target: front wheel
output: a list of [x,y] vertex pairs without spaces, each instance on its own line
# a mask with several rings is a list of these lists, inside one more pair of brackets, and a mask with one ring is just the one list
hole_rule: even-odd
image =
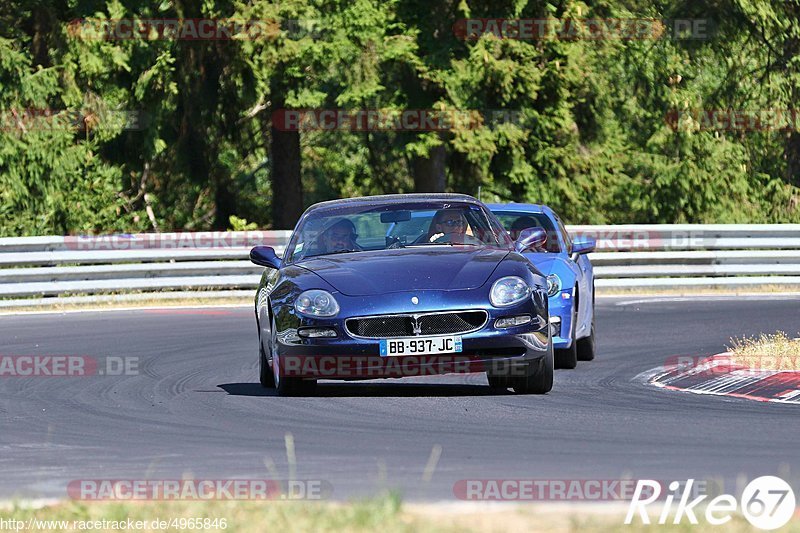
[[547,354],[540,359],[529,364],[525,376],[514,378],[511,385],[514,391],[519,394],[544,394],[551,391],[553,386],[554,372],[554,352],[551,341],[548,346]]
[[568,348],[555,350],[555,367],[559,369],[572,369],[576,368],[578,359],[577,350],[577,342],[573,341],[572,347]]
[[295,396],[310,395],[314,393],[316,389],[316,380],[305,380],[299,377],[287,377],[282,374],[280,356],[278,350],[277,330],[274,317],[271,324],[270,341],[270,350],[272,362],[272,368],[271,373],[279,396]]
[[275,383],[273,373],[263,348],[263,344],[261,340],[260,331],[259,332],[259,367],[260,383],[263,388],[275,388]]

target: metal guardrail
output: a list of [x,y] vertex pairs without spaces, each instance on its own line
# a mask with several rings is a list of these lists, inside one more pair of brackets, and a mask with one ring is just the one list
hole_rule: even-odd
[[[0,298],[107,293],[111,292],[251,289],[257,286],[262,269],[247,260],[250,247],[259,244],[272,245],[281,255],[290,235],[288,231],[144,234],[88,237],[56,237],[0,238]],[[637,288],[748,287],[759,285],[800,286],[800,224],[784,225],[651,225],[569,226],[570,233],[591,236],[597,240],[597,250],[589,256],[595,268],[596,286],[600,288]]]

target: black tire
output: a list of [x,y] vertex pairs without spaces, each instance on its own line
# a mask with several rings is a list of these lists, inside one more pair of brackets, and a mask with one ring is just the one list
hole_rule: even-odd
[[589,336],[577,341],[577,356],[580,361],[592,361],[595,357],[595,332],[594,323],[592,323],[590,334]]
[[263,343],[261,342],[260,331],[259,332],[259,365],[260,383],[263,388],[275,388],[274,376],[270,365],[263,348]]
[[528,365],[527,375],[519,378],[513,378],[512,385],[515,392],[519,394],[544,394],[550,392],[553,386],[554,368],[554,352],[551,339],[546,355],[540,359]]
[[565,349],[559,349],[555,350],[555,368],[560,369],[576,369],[578,357],[577,352],[577,342],[573,341],[572,347]]
[[278,344],[277,337],[277,331],[274,318],[272,317],[270,337],[270,353],[272,361],[271,369],[274,385],[279,396],[295,396],[310,395],[314,393],[316,389],[316,380],[304,380],[303,378],[282,376],[279,369],[280,363],[280,358],[277,354],[277,348]]

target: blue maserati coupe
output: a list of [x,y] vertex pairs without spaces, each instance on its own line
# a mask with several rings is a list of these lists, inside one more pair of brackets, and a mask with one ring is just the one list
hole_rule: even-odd
[[254,300],[259,344],[260,383],[265,387],[276,387],[279,395],[312,394],[318,379],[367,379],[416,376],[453,372],[486,372],[491,387],[512,389],[518,393],[546,394],[553,386],[554,353],[549,316],[546,279],[522,253],[545,243],[546,235],[542,229],[524,230],[515,241],[486,206],[471,196],[452,194],[408,194],[365,197],[323,202],[310,207],[299,219],[281,259],[272,247],[258,246],[250,251],[251,262],[266,267]]
[[548,236],[543,246],[535,246],[523,253],[547,277],[550,319],[553,329],[556,368],[575,368],[578,360],[587,361],[595,358],[595,340],[594,307],[595,297],[593,269],[587,254],[595,249],[595,239],[581,236],[571,238],[559,216],[549,207],[543,205],[507,203],[488,205],[514,239],[523,229],[542,228]]

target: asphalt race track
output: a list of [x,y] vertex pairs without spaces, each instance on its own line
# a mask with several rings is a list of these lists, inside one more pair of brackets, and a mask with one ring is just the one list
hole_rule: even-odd
[[[796,487],[800,474],[800,407],[667,391],[647,385],[638,375],[677,355],[708,355],[722,351],[730,336],[783,330],[791,334],[800,331],[800,299],[634,302],[630,299],[598,299],[599,352],[596,361],[579,363],[578,369],[557,371],[554,390],[544,397],[491,392],[482,373],[364,382],[323,382],[315,398],[280,398],[257,384],[256,337],[253,314],[250,308],[118,311],[0,316],[0,355],[81,355],[95,357],[138,357],[138,375],[74,377],[0,377],[0,497],[65,497],[68,482],[81,479],[177,479],[189,474],[200,479],[289,477],[292,467],[298,479],[327,480],[333,487],[333,498],[367,497],[381,488],[397,488],[410,500],[454,499],[453,484],[462,479],[615,479],[625,477],[671,480],[721,478],[728,484],[743,476],[780,475]],[[297,464],[291,467],[284,442],[287,433],[292,434]]]

